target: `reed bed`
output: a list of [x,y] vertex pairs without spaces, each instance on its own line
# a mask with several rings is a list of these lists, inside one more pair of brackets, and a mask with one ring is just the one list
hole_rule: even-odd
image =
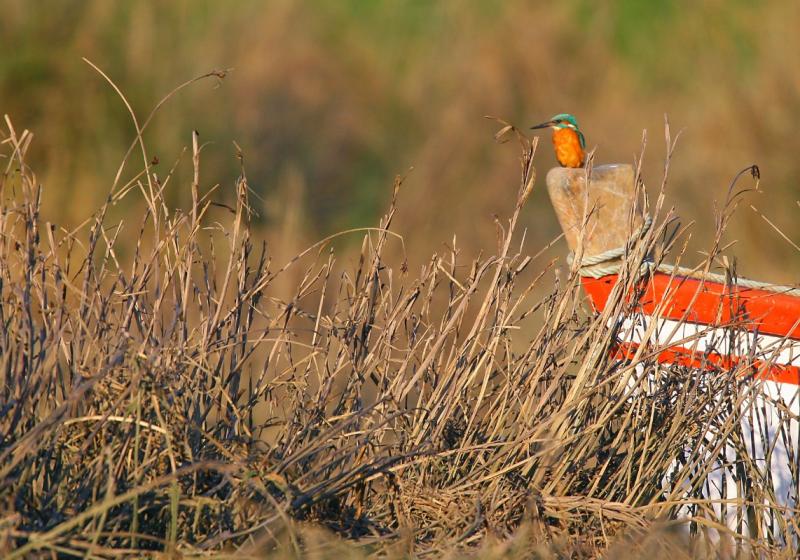
[[[192,137],[192,184],[178,185],[154,173],[141,127],[103,206],[83,226],[70,231],[40,220],[39,207],[45,192],[25,160],[33,135],[17,131],[6,117],[0,209],[0,550],[4,557],[319,557],[456,557],[467,553],[487,558],[710,557],[758,554],[792,557],[797,547],[795,517],[780,504],[762,467],[747,458],[747,442],[741,437],[742,405],[757,388],[741,370],[698,372],[656,363],[657,348],[643,349],[634,360],[613,359],[614,318],[629,312],[641,264],[648,255],[676,254],[685,235],[659,197],[650,209],[660,220],[625,256],[620,283],[604,313],[594,313],[585,301],[576,272],[527,249],[517,224],[527,198],[539,184],[532,162],[537,143],[519,134],[521,174],[507,217],[497,219],[496,251],[466,260],[454,245],[412,271],[401,257],[402,236],[391,229],[403,180],[395,183],[392,203],[377,227],[343,234],[364,238],[354,266],[339,264],[328,237],[287,262],[272,262],[270,245],[254,234],[245,168],[232,184],[232,204],[201,180],[202,145]],[[728,525],[713,501],[704,485],[721,464],[735,466],[743,523]],[[110,212],[126,196],[145,200],[143,214],[111,222]],[[192,192],[190,208],[171,208],[164,197],[169,188]],[[703,267],[718,263],[719,235]],[[757,520],[777,511],[772,526]]]

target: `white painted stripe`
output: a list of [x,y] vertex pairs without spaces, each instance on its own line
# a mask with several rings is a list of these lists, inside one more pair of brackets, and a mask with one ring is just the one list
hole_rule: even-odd
[[660,348],[679,347],[702,354],[711,352],[723,355],[742,357],[782,365],[800,366],[800,341],[776,336],[756,333],[742,329],[714,327],[697,323],[676,321],[671,319],[657,318],[643,314],[623,318],[620,328],[620,341],[640,344],[647,342]]
[[[778,542],[798,544],[797,514],[800,468],[798,437],[800,430],[798,415],[800,393],[797,387],[784,383],[765,381],[753,387],[742,404],[740,420],[742,436],[735,445],[732,441],[720,447],[718,433],[709,430],[705,442],[705,462],[713,465],[702,489],[702,495],[711,501],[715,517],[733,531],[753,537],[771,533]],[[745,459],[736,452],[743,447],[748,457],[748,469],[759,471],[762,487],[771,489],[774,502],[787,510],[763,508],[757,511],[755,518],[751,518],[748,511],[736,500],[753,500],[736,468]],[[667,493],[683,487],[682,481],[673,482],[669,477],[664,477],[662,484]],[[683,507],[678,516],[691,517],[690,507]],[[683,498],[697,498],[687,487]],[[692,448],[685,450],[688,456],[696,449]],[[750,525],[754,519],[758,527]]]

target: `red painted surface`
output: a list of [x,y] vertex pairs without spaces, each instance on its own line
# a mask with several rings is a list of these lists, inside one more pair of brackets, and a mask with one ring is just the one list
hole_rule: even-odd
[[[659,352],[656,358],[659,363],[669,363],[697,369],[711,369],[715,368],[732,369],[741,364],[749,364],[752,369],[752,373],[762,379],[795,385],[800,385],[800,367],[776,364],[768,364],[760,360],[751,361],[746,358],[735,356],[724,356],[714,353],[704,353],[681,347],[674,346]],[[632,359],[640,345],[633,343],[620,343],[615,349],[615,358],[624,359]]]
[[[796,339],[800,339],[800,297],[753,289],[734,287],[683,277],[673,277],[657,272],[644,286],[639,301],[641,311],[649,315],[715,326],[728,325],[732,323],[741,324],[751,331]],[[610,275],[599,279],[583,278],[583,285],[596,310],[602,310],[617,279],[617,275]]]
[[[721,284],[657,273],[639,286],[637,291],[628,295],[631,299],[638,295],[637,311],[655,317],[700,324],[714,327],[734,324],[759,333],[800,340],[800,297],[760,290],[737,287],[727,287]],[[800,386],[800,367],[771,363],[744,357],[702,352],[677,346],[660,351],[656,359],[661,363],[673,363],[700,369],[707,369],[715,367],[731,368],[741,364],[750,364],[755,374],[761,378]],[[617,281],[617,275],[610,275],[599,279],[583,278],[583,285],[595,309],[602,312]],[[624,341],[616,349],[619,357],[632,358],[640,345]]]

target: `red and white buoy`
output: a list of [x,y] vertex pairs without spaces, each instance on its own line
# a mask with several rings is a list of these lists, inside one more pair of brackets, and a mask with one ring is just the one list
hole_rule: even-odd
[[[746,502],[735,465],[742,460],[723,443],[715,444],[715,468],[708,473],[703,492],[721,522],[733,530],[754,535],[781,531],[797,513],[800,498],[800,290],[745,280],[728,280],[721,276],[672,266],[647,263],[635,271],[623,270],[621,258],[651,224],[634,205],[637,199],[632,166],[626,165],[595,166],[589,179],[585,169],[554,168],[547,176],[548,191],[569,247],[581,260],[573,265],[581,275],[582,286],[594,310],[607,316],[606,322],[616,337],[611,349],[614,357],[639,363],[672,364],[695,369],[699,375],[736,371],[745,388],[744,395],[734,404],[748,461],[768,483],[781,510],[761,515],[756,528],[750,526],[757,520],[742,513]],[[681,481],[668,481],[665,473],[664,492],[674,498],[681,495]],[[653,372],[638,368],[639,374],[655,378]],[[691,515],[691,511],[684,509],[682,515]]]
[[[759,378],[795,386],[800,386],[800,297],[758,289],[745,288],[656,272],[646,281],[638,298],[635,315],[624,319],[619,347],[620,354],[631,358],[642,343],[649,343],[661,350],[656,358],[663,363],[674,363],[699,369],[714,367],[730,369],[746,364]],[[598,278],[582,278],[583,286],[595,309],[602,312],[617,281],[617,274]]]

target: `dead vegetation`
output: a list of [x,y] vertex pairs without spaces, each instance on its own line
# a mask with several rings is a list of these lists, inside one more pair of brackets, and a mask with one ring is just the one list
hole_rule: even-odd
[[[325,239],[286,263],[273,263],[269,245],[251,236],[248,182],[244,170],[235,183],[235,206],[215,207],[213,192],[201,183],[201,145],[192,144],[193,184],[175,185],[149,171],[150,156],[140,134],[103,207],[82,227],[70,232],[40,221],[42,188],[24,160],[32,135],[16,132],[6,119],[0,214],[0,547],[5,557],[134,557],[161,552],[175,555],[221,557],[382,555],[456,556],[467,550],[489,557],[702,556],[740,552],[786,553],[796,542],[797,528],[789,514],[749,538],[724,528],[703,489],[708,473],[719,466],[722,445],[743,454],[737,407],[746,398],[741,371],[714,371],[704,376],[680,367],[657,367],[653,351],[640,353],[634,361],[615,360],[609,351],[617,335],[608,320],[631,305],[622,295],[633,286],[644,257],[662,246],[671,218],[658,201],[652,210],[663,218],[626,256],[621,282],[604,314],[589,312],[576,275],[527,252],[516,220],[537,180],[531,160],[537,144],[521,136],[521,179],[509,218],[497,219],[497,252],[466,261],[454,246],[416,271],[385,259],[387,245],[401,242],[391,228],[396,209],[394,201],[378,227],[361,232],[363,242],[356,267],[340,266]],[[736,471],[751,520],[778,505],[759,466],[741,459]],[[145,214],[110,224],[107,213],[124,196],[144,197]],[[191,189],[193,204],[185,211],[165,204],[166,189]],[[288,295],[275,287],[289,271],[304,271]],[[119,239],[136,239],[132,254],[120,255]],[[674,519],[689,508],[696,514],[690,526]],[[319,526],[353,542],[347,545]],[[127,170],[138,157],[141,170]],[[532,295],[544,285],[546,298]]]

